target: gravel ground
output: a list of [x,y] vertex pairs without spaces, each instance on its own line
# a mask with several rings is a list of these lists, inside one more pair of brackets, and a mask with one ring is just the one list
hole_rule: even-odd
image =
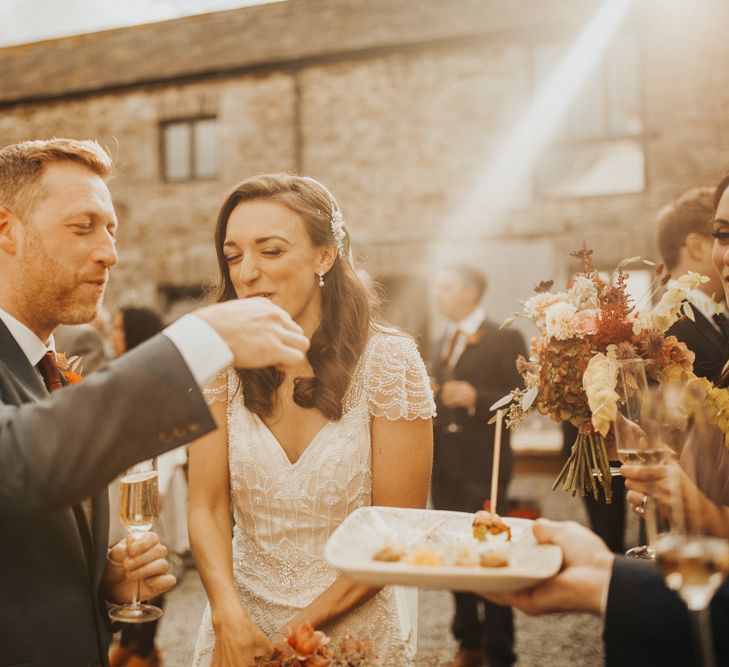
[[[575,667],[600,666],[603,662],[601,635],[602,621],[587,614],[562,614],[535,618],[516,612],[516,622],[518,666],[523,667]],[[159,633],[159,645],[163,654],[165,667],[185,667],[189,665],[200,619],[205,605],[205,595],[195,569],[188,569],[181,583],[168,597]],[[419,664],[444,664],[457,649],[449,629],[453,611],[452,595],[448,592],[422,590],[420,594],[420,607],[418,629]],[[581,501],[560,492],[551,492],[551,475],[521,475],[513,481],[510,490],[510,497],[533,500],[540,506],[542,515],[554,519],[572,519],[585,523],[587,518]],[[637,539],[637,523],[630,515],[628,522],[628,544],[635,544]],[[442,660],[434,660],[434,654],[443,656]]]

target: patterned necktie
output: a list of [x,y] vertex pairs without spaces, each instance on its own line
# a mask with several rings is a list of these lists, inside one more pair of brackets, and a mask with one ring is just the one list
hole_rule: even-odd
[[57,363],[56,357],[54,352],[48,351],[39,362],[37,366],[43,378],[45,384],[49,392],[55,391],[63,386],[59,369]]
[[717,326],[724,337],[729,341],[729,318],[723,313],[717,313],[712,316],[712,319]]

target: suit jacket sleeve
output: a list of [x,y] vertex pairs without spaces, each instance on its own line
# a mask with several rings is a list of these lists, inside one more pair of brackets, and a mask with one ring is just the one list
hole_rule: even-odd
[[516,368],[516,360],[519,355],[526,355],[526,348],[521,334],[515,330],[503,329],[495,333],[496,340],[485,343],[493,345],[495,353],[491,356],[497,360],[491,369],[483,369],[484,385],[476,386],[477,396],[475,418],[481,421],[489,421],[494,414],[489,407],[513,389],[522,385],[523,381]]
[[126,467],[182,445],[216,428],[199,388],[176,347],[163,335],[158,335],[79,383],[60,390],[40,402],[12,406],[0,396],[0,512],[13,514],[69,506],[98,491],[105,486]]
[[[652,665],[689,665],[698,664],[695,656],[689,616],[686,607],[679,597],[665,586],[659,570],[653,565],[623,557],[616,557],[608,594],[604,631],[606,666],[617,667]],[[711,610],[717,664],[729,664],[729,634],[726,629],[729,618],[729,585],[725,582],[712,601]]]

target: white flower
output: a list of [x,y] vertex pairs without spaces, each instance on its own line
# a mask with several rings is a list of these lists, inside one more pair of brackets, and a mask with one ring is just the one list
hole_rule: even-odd
[[633,333],[638,334],[646,330],[666,331],[678,318],[684,300],[688,298],[690,292],[709,280],[704,276],[694,272],[688,272],[676,280],[675,284],[665,292],[662,298],[652,311],[642,312],[635,319],[633,323]]
[[592,414],[592,424],[596,431],[605,437],[609,430],[611,424],[617,416],[617,404],[619,397],[615,390],[617,379],[617,364],[608,356],[598,352],[590,361],[583,375],[583,384]]
[[545,312],[548,307],[556,303],[565,299],[565,295],[561,293],[543,292],[535,295],[529,299],[524,304],[524,314],[531,319],[536,320],[543,318]]
[[546,333],[548,337],[552,337],[558,340],[565,340],[574,337],[576,334],[578,323],[577,312],[574,306],[568,302],[559,302],[550,306],[546,311]]
[[578,275],[573,279],[572,284],[568,291],[568,301],[573,304],[577,310],[593,310],[598,308],[598,302],[597,287],[594,280],[582,275]]

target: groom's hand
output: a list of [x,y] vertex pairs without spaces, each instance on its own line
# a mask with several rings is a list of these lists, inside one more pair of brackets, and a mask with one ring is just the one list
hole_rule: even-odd
[[128,602],[132,600],[137,580],[140,580],[140,600],[147,600],[157,596],[173,588],[177,581],[174,575],[168,573],[167,548],[161,543],[156,533],[148,532],[136,537],[130,535],[112,548],[108,554],[107,565],[103,578],[105,597],[111,601]]
[[239,368],[259,368],[269,366],[294,366],[305,360],[305,354],[309,347],[309,341],[300,326],[296,324],[288,313],[262,296],[213,304],[192,313],[212,326],[228,345],[234,356],[234,365]]

